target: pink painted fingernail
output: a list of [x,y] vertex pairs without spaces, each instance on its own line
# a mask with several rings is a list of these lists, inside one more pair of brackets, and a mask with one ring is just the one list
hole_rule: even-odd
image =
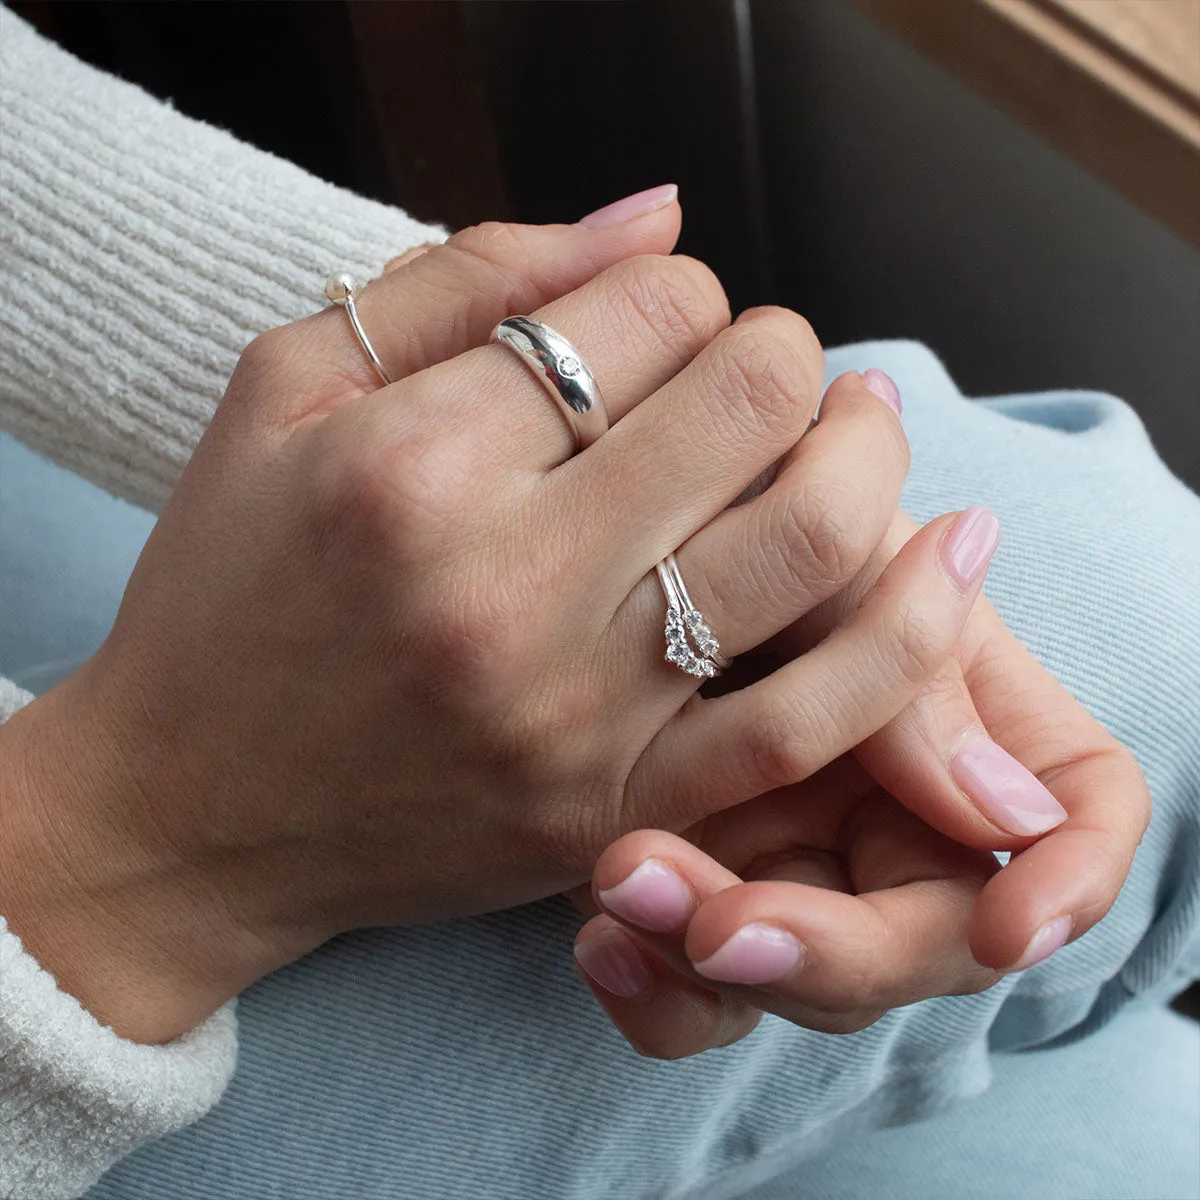
[[583,217],[578,223],[585,228],[597,229],[616,225],[664,208],[675,200],[678,194],[677,184],[664,184],[629,196],[609,204]]
[[964,590],[972,584],[987,566],[999,543],[1000,524],[995,515],[987,507],[975,506],[961,513],[946,535],[942,545],[942,555],[947,571]]
[[619,929],[606,929],[575,944],[574,951],[575,959],[585,974],[607,991],[619,997],[630,998],[646,991],[652,981],[652,975],[643,957],[626,934]]
[[763,984],[779,979],[803,963],[804,947],[792,934],[776,927],[760,923],[751,923],[741,928],[710,956],[701,962],[692,964],[697,973],[716,981],[746,984]]
[[1033,936],[1018,962],[1008,970],[1013,972],[1027,969],[1047,959],[1063,946],[1069,938],[1073,922],[1069,916],[1060,916],[1041,926]]
[[1065,821],[1068,813],[1036,776],[1001,747],[983,734],[972,734],[967,737],[951,755],[948,766],[955,782],[992,822],[1008,832],[1023,836],[1036,836],[1044,833]]
[[598,891],[597,896],[605,910],[639,927],[658,932],[666,932],[678,929],[688,921],[694,908],[694,900],[691,890],[681,877],[662,861],[651,858],[644,861],[620,883],[609,889]]
[[894,410],[898,416],[902,414],[902,402],[899,390],[894,381],[884,372],[876,368],[870,368],[863,375],[865,386]]

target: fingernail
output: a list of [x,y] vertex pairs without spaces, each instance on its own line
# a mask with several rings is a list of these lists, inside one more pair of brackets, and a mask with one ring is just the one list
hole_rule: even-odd
[[693,965],[697,973],[716,981],[747,984],[761,984],[773,981],[785,975],[801,964],[804,956],[804,947],[791,933],[773,926],[759,923],[751,923],[741,928],[708,958]]
[[1063,946],[1070,936],[1072,922],[1070,916],[1062,916],[1052,920],[1041,926],[1033,936],[1018,962],[1008,970],[1013,972],[1027,969],[1047,959]]
[[577,943],[574,948],[575,959],[586,975],[607,991],[622,998],[630,998],[644,992],[652,983],[652,975],[644,959],[628,937],[619,929],[608,929]]
[[595,229],[616,225],[664,208],[676,199],[679,190],[675,184],[666,184],[639,192],[609,204],[583,217],[579,222],[582,227]]
[[899,390],[894,381],[884,372],[876,368],[869,368],[863,375],[865,386],[894,410],[898,416],[902,414],[902,402]]
[[650,858],[641,863],[627,878],[612,888],[598,891],[597,896],[605,910],[639,927],[658,932],[674,931],[689,921],[694,905],[693,896],[689,887],[677,873],[660,860]]
[[982,734],[969,735],[949,758],[949,768],[954,781],[993,823],[1012,833],[1024,836],[1039,835],[1060,824],[1067,818],[1068,813],[1036,776],[1000,746]]
[[987,507],[975,506],[961,513],[945,537],[942,548],[943,560],[947,569],[960,586],[965,589],[971,585],[987,566],[999,543],[999,521]]

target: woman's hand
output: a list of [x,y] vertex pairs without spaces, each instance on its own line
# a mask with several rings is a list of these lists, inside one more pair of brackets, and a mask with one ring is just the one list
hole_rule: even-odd
[[[1013,852],[1009,866],[983,891],[970,928],[970,946],[979,963],[1008,970],[1027,958],[1035,939],[1045,951],[1058,947],[1051,936],[1074,941],[1108,913],[1126,877],[1152,812],[1149,790],[1136,760],[1032,655],[1009,630],[985,596],[973,608],[957,652],[898,717],[854,750],[857,758],[878,783],[922,819],[955,841],[981,850]],[[900,512],[887,535],[852,586],[784,633],[777,646],[784,658],[800,652],[842,621],[917,526]]]
[[[85,668],[3,728],[0,909],[34,954],[101,1020],[143,1041],[179,1034],[256,978],[353,926],[424,921],[528,901],[587,878],[601,849],[626,830],[650,824],[682,829],[711,811],[807,776],[890,720],[940,666],[961,631],[994,541],[962,556],[963,523],[947,517],[912,539],[846,621],[817,648],[739,692],[706,701],[662,657],[663,602],[652,568],[676,546],[684,575],[729,654],[754,648],[853,579],[888,529],[908,461],[899,420],[856,376],[827,398],[819,430],[802,442],[767,492],[727,512],[731,500],[800,439],[820,395],[821,350],[802,319],[780,309],[755,310],[732,323],[714,276],[693,260],[631,253],[670,248],[679,210],[673,205],[602,229],[480,226],[399,266],[360,294],[360,316],[396,384],[380,390],[341,312],[332,309],[259,338],[244,355],[220,408],[139,561],[111,637]],[[498,318],[527,310],[576,341],[599,380],[615,427],[579,456],[560,414],[508,350],[483,343]]]
[[576,940],[576,961],[596,997],[625,1037],[644,1055],[676,1059],[736,1041],[753,1030],[764,1010],[816,1031],[844,1033],[864,1028],[892,1008],[935,996],[983,990],[1001,976],[972,959],[966,935],[977,896],[999,868],[993,856],[955,844],[923,823],[882,791],[849,754],[807,780],[708,818],[681,837],[651,829],[625,835],[603,854],[593,880],[593,896],[604,912],[588,922]]
[[[605,914],[591,920],[577,939],[577,958],[594,993],[632,1044],[645,1053],[674,1059],[728,1043],[753,1030],[763,1010],[827,1031],[852,1031],[872,1022],[890,1008],[932,996],[982,990],[1008,972],[1030,966],[1093,925],[1110,909],[1149,817],[1148,792],[1136,762],[1018,643],[982,596],[972,611],[958,653],[897,719],[813,780],[710,817],[679,838],[650,830],[624,837],[599,861],[593,887]],[[1049,785],[1068,810],[1065,822],[1040,839],[1014,837],[982,816],[979,803],[958,785],[954,752],[989,731],[1012,799]],[[766,986],[728,986],[712,954],[748,922],[790,934],[805,947],[802,961]],[[857,582],[776,641],[782,653],[796,653],[838,620],[915,526],[902,515]],[[657,863],[640,876],[677,907],[653,932],[635,918],[623,882],[650,858]],[[989,851],[1003,847],[1018,851],[1002,872]],[[769,933],[766,945],[781,955],[791,943]],[[687,882],[671,890],[668,864]]]

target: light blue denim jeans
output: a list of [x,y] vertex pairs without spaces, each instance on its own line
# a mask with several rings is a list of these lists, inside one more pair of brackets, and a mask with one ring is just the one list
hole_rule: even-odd
[[[920,519],[974,502],[991,504],[1006,530],[987,591],[1032,650],[1139,756],[1156,797],[1156,817],[1115,911],[1092,932],[1045,964],[978,997],[948,997],[896,1011],[868,1031],[838,1039],[769,1019],[743,1044],[680,1064],[639,1060],[607,1025],[569,965],[576,916],[558,901],[429,928],[376,930],[345,936],[251,988],[240,1001],[241,1064],[226,1099],[198,1125],[130,1156],[90,1192],[91,1200],[510,1200],[636,1200],[643,1197],[856,1200],[945,1200],[966,1197],[1143,1200],[1200,1198],[1200,1036],[1161,1004],[1200,964],[1200,502],[1161,468],[1132,412],[1109,396],[1061,392],[967,404],[931,353],[911,343],[875,343],[831,352],[830,372],[878,365],[899,381],[914,461],[905,504]],[[51,685],[102,640],[152,518],[51,467],[11,441],[0,439],[0,669],[34,691]]]

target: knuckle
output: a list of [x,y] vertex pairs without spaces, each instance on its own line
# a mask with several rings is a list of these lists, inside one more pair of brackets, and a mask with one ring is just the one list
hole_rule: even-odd
[[[591,732],[596,729],[598,716],[595,690],[583,681],[566,683],[515,708],[506,722],[506,743],[516,761],[528,764],[541,775],[565,780],[581,778],[580,772],[586,765]],[[529,640],[522,631],[517,640],[527,646]]]
[[[299,349],[298,340],[293,329],[287,325],[261,332],[242,350],[234,375],[250,395],[269,393],[287,380]],[[238,390],[231,386],[230,391]]]
[[532,251],[516,227],[497,221],[489,221],[457,232],[443,244],[434,246],[418,257],[426,276],[442,292],[465,301],[466,322],[473,327],[479,321],[479,337],[494,322],[497,308],[501,307],[507,312],[520,312],[540,301],[535,280],[537,276]]
[[520,723],[514,711],[504,702],[512,682],[521,677],[520,664],[529,647],[521,614],[499,594],[476,594],[450,603],[441,591],[427,604],[424,619],[419,621],[422,659],[436,668],[442,691],[463,698],[463,706],[480,712],[507,711],[507,718],[499,723],[480,722],[479,747],[501,766],[509,767],[519,761],[527,743],[518,738]]
[[926,682],[938,669],[949,650],[945,629],[940,627],[931,614],[910,600],[876,625],[876,639],[878,652],[883,662],[890,664],[911,685],[918,686]]
[[689,360],[701,346],[707,343],[728,319],[728,307],[722,287],[709,270],[693,260],[683,261],[677,256],[642,255],[625,261],[605,272],[611,286],[610,302],[618,311],[621,326],[631,326],[647,331],[659,347],[664,347],[683,362]]
[[387,547],[398,510],[397,498],[392,481],[382,467],[379,456],[372,447],[362,445],[349,454],[322,460],[319,454],[313,474],[313,494],[318,526],[331,542],[352,554],[365,553],[374,554]]
[[306,462],[318,524],[328,537],[341,543],[345,554],[381,554],[392,564],[414,558],[433,536],[439,539],[444,549],[453,543],[450,533],[470,476],[470,459],[457,437],[433,431],[419,431],[399,439],[356,437],[352,446],[327,447],[333,436],[315,438],[313,453]]
[[783,503],[779,512],[777,537],[768,541],[784,558],[784,567],[789,577],[811,584],[815,582],[825,591],[837,590],[857,574],[874,548],[868,522],[861,506],[861,500],[842,487],[826,482],[801,489]]
[[836,1035],[846,1035],[861,1032],[878,1022],[890,1010],[874,1010],[849,1012],[830,1016],[822,1025],[822,1031],[828,1033]]
[[758,718],[750,722],[745,737],[745,749],[753,770],[764,788],[776,787],[805,780],[814,768],[809,751],[810,739],[806,734],[806,724],[802,708],[777,702],[758,714]]
[[876,967],[866,957],[861,957],[852,968],[848,969],[837,985],[835,1009],[837,1015],[844,1017],[856,1015],[878,1008],[883,982]]
[[639,1030],[638,1037],[625,1033],[626,1037],[633,1049],[642,1057],[664,1061],[681,1061],[725,1044],[718,1021],[706,1015],[694,1018],[680,1029],[665,1023],[661,1026],[648,1024]]
[[[469,227],[454,234],[443,245],[446,250],[465,256],[488,267],[520,271],[526,269],[530,262],[530,249],[515,226],[499,221],[487,221]],[[436,255],[438,247],[429,252]]]
[[263,331],[256,335],[243,351],[241,359],[251,361],[256,365],[269,367],[277,364],[291,353],[293,341],[289,327],[281,326]]
[[731,328],[720,343],[716,366],[718,387],[734,416],[756,433],[767,427],[796,424],[807,419],[809,410],[816,397],[819,383],[814,383],[809,352],[804,339],[793,336],[796,328],[790,314],[779,318],[772,313],[769,317],[741,323]]

